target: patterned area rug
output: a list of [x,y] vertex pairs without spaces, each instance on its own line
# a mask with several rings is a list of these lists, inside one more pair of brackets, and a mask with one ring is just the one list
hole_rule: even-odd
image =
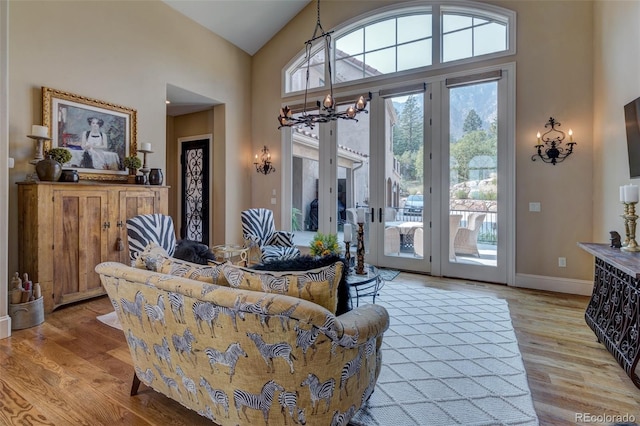
[[537,425],[538,423],[506,301],[491,297],[465,294],[393,282],[383,288],[375,302],[388,309],[391,318],[389,330],[385,333],[383,343],[383,364],[375,390],[366,406],[352,418],[350,424],[359,426],[460,425]]

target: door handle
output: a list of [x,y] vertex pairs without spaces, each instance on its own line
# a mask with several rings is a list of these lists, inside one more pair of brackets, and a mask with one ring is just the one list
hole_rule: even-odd
[[371,222],[373,223],[375,220],[375,210],[372,206],[371,211]]
[[382,208],[379,208],[379,221],[382,223],[383,222],[382,217]]

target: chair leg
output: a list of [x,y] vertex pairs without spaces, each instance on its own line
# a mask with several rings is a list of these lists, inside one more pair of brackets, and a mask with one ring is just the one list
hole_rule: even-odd
[[134,396],[137,395],[141,382],[140,380],[137,376],[135,372],[134,371],[130,396]]

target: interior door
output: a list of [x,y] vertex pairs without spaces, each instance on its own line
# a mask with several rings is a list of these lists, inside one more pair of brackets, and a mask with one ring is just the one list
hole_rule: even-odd
[[209,229],[209,186],[210,144],[211,138],[204,138],[180,139],[181,145],[180,167],[181,173],[181,193],[180,238],[200,242],[208,245],[210,240]]

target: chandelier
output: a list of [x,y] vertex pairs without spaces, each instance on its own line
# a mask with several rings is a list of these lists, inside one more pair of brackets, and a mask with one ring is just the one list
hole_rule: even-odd
[[271,155],[266,145],[262,148],[260,158],[256,153],[254,164],[257,172],[266,175],[277,170],[273,166],[271,160]]
[[[305,53],[306,67],[306,81],[303,110],[300,116],[296,117],[292,117],[292,110],[287,106],[281,108],[278,118],[279,125],[278,129],[300,125],[313,129],[316,123],[325,123],[342,119],[359,121],[355,118],[360,112],[369,113],[366,110],[367,100],[361,95],[354,105],[348,107],[345,111],[339,112],[336,109],[336,104],[333,92],[331,62],[329,52],[331,45],[331,35],[334,31],[325,32],[320,22],[320,0],[317,0],[317,21],[312,38],[305,42],[306,54]],[[325,47],[329,60],[327,60],[330,92],[324,97],[323,102],[317,101],[318,112],[311,113],[307,111],[307,101],[309,85],[311,56],[312,43],[319,39],[324,39]]]

